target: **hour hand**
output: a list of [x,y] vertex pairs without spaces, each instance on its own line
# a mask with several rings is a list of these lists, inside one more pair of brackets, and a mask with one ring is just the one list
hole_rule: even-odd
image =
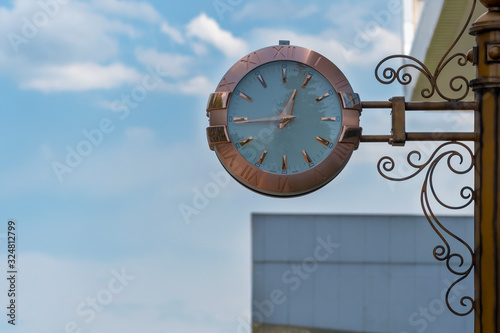
[[234,120],[233,120],[235,124],[254,123],[273,122],[279,122],[281,123],[285,121],[289,121],[295,118],[295,116],[287,115],[278,115],[274,116],[268,117],[254,119],[250,119],[250,120],[245,117],[239,118],[234,118]]
[[[286,115],[290,116],[292,113],[296,95],[297,91],[297,89],[295,89],[292,94],[282,112],[281,113],[282,116],[286,116]],[[281,129],[285,127],[293,118],[289,119],[283,119],[283,121],[281,121],[279,126],[280,128]]]
[[281,111],[281,115],[291,115],[292,113],[293,108],[297,91],[297,89],[295,89],[292,94],[284,108],[282,112]]

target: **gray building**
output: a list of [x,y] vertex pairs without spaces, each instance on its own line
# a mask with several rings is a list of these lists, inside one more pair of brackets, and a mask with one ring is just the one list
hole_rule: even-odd
[[[446,263],[437,261],[433,255],[433,248],[443,243],[424,217],[410,216],[318,215],[283,215],[253,214],[252,219],[252,257],[253,266],[252,297],[252,320],[254,333],[299,332],[382,332],[386,333],[441,332],[473,332],[473,315],[459,317],[452,314],[445,305],[445,295],[449,287],[458,278],[446,269]],[[440,221],[469,243],[473,245],[473,217],[444,217]],[[463,296],[474,296],[472,275],[451,289],[449,300],[452,307],[458,311],[467,310],[459,303]],[[456,270],[469,268],[471,259],[465,247],[457,242],[451,242],[452,251],[463,254],[465,262],[460,269],[458,261],[451,263]]]

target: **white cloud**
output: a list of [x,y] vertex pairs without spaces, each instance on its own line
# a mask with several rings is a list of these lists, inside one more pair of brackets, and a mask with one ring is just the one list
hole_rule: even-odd
[[242,10],[235,12],[233,16],[235,20],[268,20],[270,19],[275,20],[280,18],[283,19],[295,19],[308,17],[319,12],[320,8],[314,4],[295,3],[288,0],[274,1],[264,0],[255,1],[249,2],[244,6]]
[[163,88],[166,91],[173,93],[181,93],[185,95],[194,95],[202,97],[206,97],[215,90],[216,85],[212,82],[205,76],[197,76],[187,80],[180,81],[174,84],[170,83],[164,83]]
[[[140,34],[134,27],[119,20],[107,18],[88,4],[74,1],[62,6],[51,16],[47,15],[34,1],[29,9],[27,5],[20,5],[21,2],[16,2],[12,10],[4,9],[0,12],[0,31],[1,35],[14,34],[23,39],[22,43],[10,42],[6,37],[0,41],[0,45],[3,53],[10,58],[19,57],[37,64],[44,62],[97,61],[105,61],[117,55],[119,50],[116,35],[124,34],[130,37],[136,37]],[[38,12],[49,18],[45,24],[35,24],[35,17]]]
[[31,78],[22,84],[22,88],[39,90],[44,92],[61,91],[80,91],[96,89],[109,89],[117,87],[125,83],[130,83],[135,82],[140,78],[140,74],[135,70],[118,63],[107,66],[103,66],[93,63],[75,63],[70,65],[56,66],[51,65],[42,67],[35,72]]
[[333,2],[328,8],[324,10],[324,17],[333,24],[341,27],[350,29],[354,26],[362,26],[366,23],[363,18],[368,15],[374,4],[374,2],[365,2],[363,6],[357,6],[354,11],[352,2],[348,1],[339,1],[337,2]]
[[208,53],[208,49],[206,45],[202,43],[194,42],[194,40],[191,44],[191,46],[196,55],[205,55]]
[[154,69],[161,68],[161,72],[166,74],[172,77],[176,78],[184,76],[188,73],[190,68],[195,61],[193,57],[169,53],[161,53],[154,49],[147,49],[140,47],[135,50],[135,54],[139,62]]
[[158,22],[161,18],[161,16],[151,4],[147,2],[126,1],[110,0],[93,0],[92,4],[97,10],[109,13],[132,18],[137,19],[143,20],[151,22]]
[[[45,91],[78,91],[92,89],[109,89],[131,81],[137,76],[136,71],[120,64],[117,58],[120,54],[120,44],[118,37],[124,35],[134,39],[142,33],[134,26],[124,22],[123,17],[143,16],[146,21],[159,21],[159,15],[150,4],[134,2],[122,2],[114,0],[90,2],[72,1],[47,9],[37,2],[15,1],[12,8],[0,7],[0,35],[11,36],[0,40],[0,71],[9,74],[23,88]],[[35,17],[44,16],[48,18],[43,24],[36,23]],[[116,14],[111,18],[111,13]],[[56,1],[50,4],[60,3]],[[28,36],[27,31],[31,32]]]
[[400,41],[399,36],[385,29],[379,28],[375,31],[369,45],[363,48],[347,47],[332,36],[336,35],[330,30],[321,31],[314,35],[300,34],[291,30],[281,30],[262,28],[251,31],[251,36],[252,46],[256,49],[266,45],[268,46],[277,44],[278,40],[285,39],[290,40],[292,45],[297,45],[303,47],[309,48],[319,53],[328,58],[341,69],[351,65],[367,67],[371,67],[389,54],[397,53],[400,49]]
[[178,30],[172,27],[165,21],[163,21],[160,28],[161,32],[167,35],[173,39],[176,42],[180,44],[184,44],[185,42],[181,32]]
[[205,42],[212,45],[221,51],[228,57],[236,57],[241,56],[247,53],[247,45],[244,40],[234,37],[231,32],[222,29],[214,19],[209,17],[204,12],[191,21],[187,26],[187,34],[191,37],[196,37]]

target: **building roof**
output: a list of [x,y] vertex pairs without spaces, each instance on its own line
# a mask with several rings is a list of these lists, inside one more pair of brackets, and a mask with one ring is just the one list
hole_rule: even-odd
[[303,327],[289,326],[264,324],[253,327],[252,332],[255,333],[371,333],[369,332],[349,331],[345,331],[316,328]]

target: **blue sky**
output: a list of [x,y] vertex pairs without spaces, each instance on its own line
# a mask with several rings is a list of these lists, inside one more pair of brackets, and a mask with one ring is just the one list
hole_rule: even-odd
[[[289,39],[293,44],[313,49],[330,58],[343,71],[363,100],[385,100],[403,93],[400,86],[381,86],[374,77],[375,65],[385,56],[401,52],[401,15],[382,16],[392,1],[261,0],[173,1],[64,0],[6,1],[0,7],[0,130],[2,134],[0,174],[0,236],[4,236],[9,218],[18,221],[19,279],[18,325],[13,329],[2,320],[0,326],[7,331],[55,333],[76,330],[83,332],[236,332],[240,321],[248,320],[250,305],[250,218],[252,212],[293,213],[419,213],[419,180],[396,185],[381,179],[375,165],[382,155],[405,156],[402,150],[383,144],[366,144],[356,151],[346,169],[330,184],[309,196],[284,200],[261,197],[229,179],[205,140],[205,107],[208,95],[233,63],[252,50],[276,44],[281,39]],[[390,128],[389,112],[364,111],[361,124],[367,134],[389,134]],[[197,193],[217,184],[217,192],[196,208]],[[453,122],[439,115],[431,130]],[[198,211],[187,218],[180,211],[186,205]],[[99,311],[86,303],[91,298],[101,299]],[[85,153],[80,158],[70,155],[79,149]],[[116,280],[125,271],[130,280]],[[462,128],[467,119],[459,119],[456,126]],[[431,151],[432,144],[416,146]],[[448,187],[454,181],[442,178]],[[430,123],[415,121],[416,127]]]

